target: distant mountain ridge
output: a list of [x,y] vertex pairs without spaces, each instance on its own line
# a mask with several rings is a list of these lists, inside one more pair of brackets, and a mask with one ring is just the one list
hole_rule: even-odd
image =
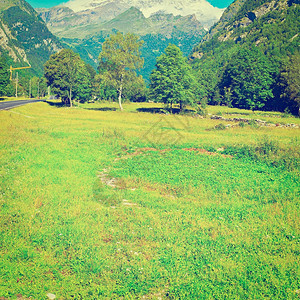
[[[110,1],[109,5],[95,8],[93,15],[90,10],[75,12],[64,6],[58,6],[48,9],[39,9],[39,14],[45,21],[49,29],[61,39],[62,43],[79,53],[84,60],[89,63],[96,69],[98,65],[97,59],[101,50],[101,46],[104,41],[109,35],[118,31],[125,33],[129,32],[139,35],[145,42],[142,50],[142,54],[145,59],[145,67],[142,72],[143,77],[148,78],[155,65],[156,57],[163,53],[164,49],[171,43],[175,44],[181,48],[183,52],[187,55],[191,52],[193,48],[202,38],[207,32],[195,15],[180,16],[180,15],[167,14],[163,12],[158,12],[146,18],[143,13],[137,8],[133,6],[112,18],[116,12]],[[102,15],[104,8],[107,12],[110,8],[108,15]]]
[[205,26],[209,27],[220,18],[224,10],[213,6],[206,0],[158,0],[150,0],[146,1],[142,0],[109,0],[111,1],[103,0],[72,0],[65,3],[65,6],[71,8],[75,12],[81,12],[91,10],[95,11],[105,10],[112,6],[117,7],[123,12],[131,7],[137,7],[143,14],[147,18],[159,12],[169,14],[185,16],[195,14],[198,20]]
[[[38,8],[39,15],[46,23],[51,32],[61,37],[78,37],[81,33],[81,38],[83,37],[82,30],[84,30],[83,26],[88,26],[91,28],[99,28],[104,24],[127,12],[129,9],[134,8],[141,12],[144,18],[148,19],[157,14],[164,14],[184,17],[190,15],[194,15],[207,31],[209,27],[219,20],[224,10],[214,7],[206,0],[154,0],[147,1],[137,0],[71,0],[62,5],[52,7],[48,9],[44,8]],[[73,36],[67,34],[70,29]],[[130,23],[129,18],[126,22]],[[77,31],[76,36],[73,34]]]
[[3,0],[0,4],[0,54],[5,54],[9,56],[16,65],[28,66],[29,63],[32,67],[32,73],[41,75],[43,71],[43,65],[51,54],[63,48],[58,40],[48,29],[43,21],[38,15],[36,11],[24,0]]

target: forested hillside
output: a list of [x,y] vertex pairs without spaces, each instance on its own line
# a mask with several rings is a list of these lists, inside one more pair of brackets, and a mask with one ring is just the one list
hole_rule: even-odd
[[297,114],[299,109],[299,52],[300,6],[298,0],[261,0],[257,1],[251,0],[237,0],[227,9],[219,22],[213,26],[200,44],[195,47],[191,56],[194,70],[197,74],[203,97],[206,97],[209,103],[224,104],[237,107],[255,109],[263,109],[286,110]]
[[58,40],[47,28],[45,24],[35,11],[26,1],[20,0],[6,0],[0,2],[0,54],[8,59],[15,66],[27,66],[30,64],[32,68],[31,72],[36,75],[41,75],[43,71],[43,66],[51,54],[62,48]]

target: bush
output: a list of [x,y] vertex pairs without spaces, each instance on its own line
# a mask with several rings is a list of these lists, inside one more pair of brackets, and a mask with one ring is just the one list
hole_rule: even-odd
[[216,130],[225,130],[226,128],[226,126],[222,123],[218,124],[213,128]]
[[259,127],[258,123],[254,120],[253,119],[249,120],[248,124],[253,128],[258,128]]

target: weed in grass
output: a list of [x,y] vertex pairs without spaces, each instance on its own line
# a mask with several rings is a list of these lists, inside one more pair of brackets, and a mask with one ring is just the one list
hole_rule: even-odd
[[275,140],[271,140],[266,136],[265,136],[262,142],[261,141],[257,147],[256,146],[256,151],[261,154],[264,155],[270,156],[272,154],[276,155],[278,153],[279,149],[278,142],[274,141]]
[[282,113],[282,118],[288,118],[292,117],[292,115],[288,108],[287,107],[284,111],[283,115]]

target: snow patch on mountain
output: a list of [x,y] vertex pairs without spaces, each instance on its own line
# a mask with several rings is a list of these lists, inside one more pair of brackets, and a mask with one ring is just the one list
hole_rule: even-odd
[[201,23],[205,25],[210,26],[215,22],[220,19],[224,9],[220,9],[211,5],[208,1],[204,0],[152,0],[148,1],[144,0],[70,0],[64,5],[76,12],[87,10],[92,10],[96,8],[100,8],[109,5],[118,5],[129,8],[133,6],[141,10],[143,14],[147,17],[158,12],[169,13],[176,15],[186,16],[187,15],[195,14],[197,18]]

